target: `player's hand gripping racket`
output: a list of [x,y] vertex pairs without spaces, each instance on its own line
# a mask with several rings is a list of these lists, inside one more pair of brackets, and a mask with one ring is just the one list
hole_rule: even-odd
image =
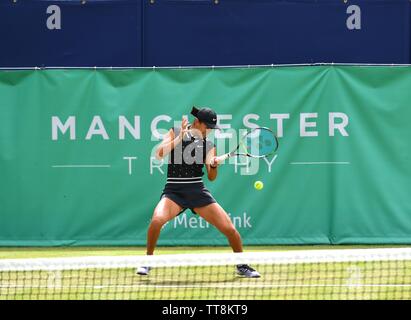
[[239,143],[236,149],[231,152],[218,157],[215,157],[212,162],[215,164],[218,164],[230,157],[237,156],[245,156],[255,158],[261,158],[266,157],[275,153],[279,146],[277,137],[275,135],[269,128],[259,127],[252,130],[248,132],[241,138]]

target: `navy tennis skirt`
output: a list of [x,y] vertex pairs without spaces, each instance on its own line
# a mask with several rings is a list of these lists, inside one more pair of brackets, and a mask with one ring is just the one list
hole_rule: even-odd
[[199,182],[195,183],[167,183],[160,198],[165,197],[173,201],[184,209],[179,213],[181,213],[187,209],[191,209],[192,212],[195,213],[193,209],[198,207],[202,207],[208,205],[212,203],[216,203],[216,201],[211,194],[208,189],[204,186],[203,182]]

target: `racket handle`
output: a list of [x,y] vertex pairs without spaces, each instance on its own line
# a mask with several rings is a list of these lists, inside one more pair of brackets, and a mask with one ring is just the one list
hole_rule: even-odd
[[215,158],[215,162],[220,163],[224,161],[225,160],[230,157],[230,154],[228,153],[223,155],[222,155]]

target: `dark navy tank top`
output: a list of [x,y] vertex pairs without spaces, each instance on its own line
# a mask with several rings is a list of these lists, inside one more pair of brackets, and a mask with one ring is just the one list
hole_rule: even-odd
[[[176,146],[170,154],[169,159],[167,177],[167,183],[195,183],[202,182],[202,177],[204,174],[203,170],[207,154],[214,148],[214,144],[206,138],[202,139],[194,136],[187,132],[180,144]],[[179,133],[181,128],[173,128],[176,137]]]

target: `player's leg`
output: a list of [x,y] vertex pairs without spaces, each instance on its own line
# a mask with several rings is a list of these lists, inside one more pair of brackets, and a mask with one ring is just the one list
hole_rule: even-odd
[[[152,219],[149,226],[147,234],[147,255],[152,255],[156,246],[161,230],[162,226],[180,213],[182,209],[180,206],[173,201],[165,197],[160,200],[153,213]],[[151,268],[148,266],[142,266],[137,269],[136,273],[140,275],[148,275]]]
[[181,211],[182,207],[170,199],[165,197],[163,197],[157,205],[155,209],[148,229],[147,236],[147,255],[152,255],[153,253],[162,228],[164,224],[172,219],[178,215]]
[[[203,207],[195,208],[193,210],[208,222],[213,225],[221,232],[226,236],[234,252],[238,253],[243,251],[242,244],[241,236],[236,229],[228,215],[222,207],[217,203],[213,203]],[[256,278],[261,277],[259,273],[248,265],[246,264],[237,265],[237,272],[239,275],[251,278]]]
[[222,207],[217,203],[213,203],[202,207],[194,208],[194,211],[204,219],[215,227],[226,236],[234,252],[243,252],[241,237],[230,219],[228,215]]

